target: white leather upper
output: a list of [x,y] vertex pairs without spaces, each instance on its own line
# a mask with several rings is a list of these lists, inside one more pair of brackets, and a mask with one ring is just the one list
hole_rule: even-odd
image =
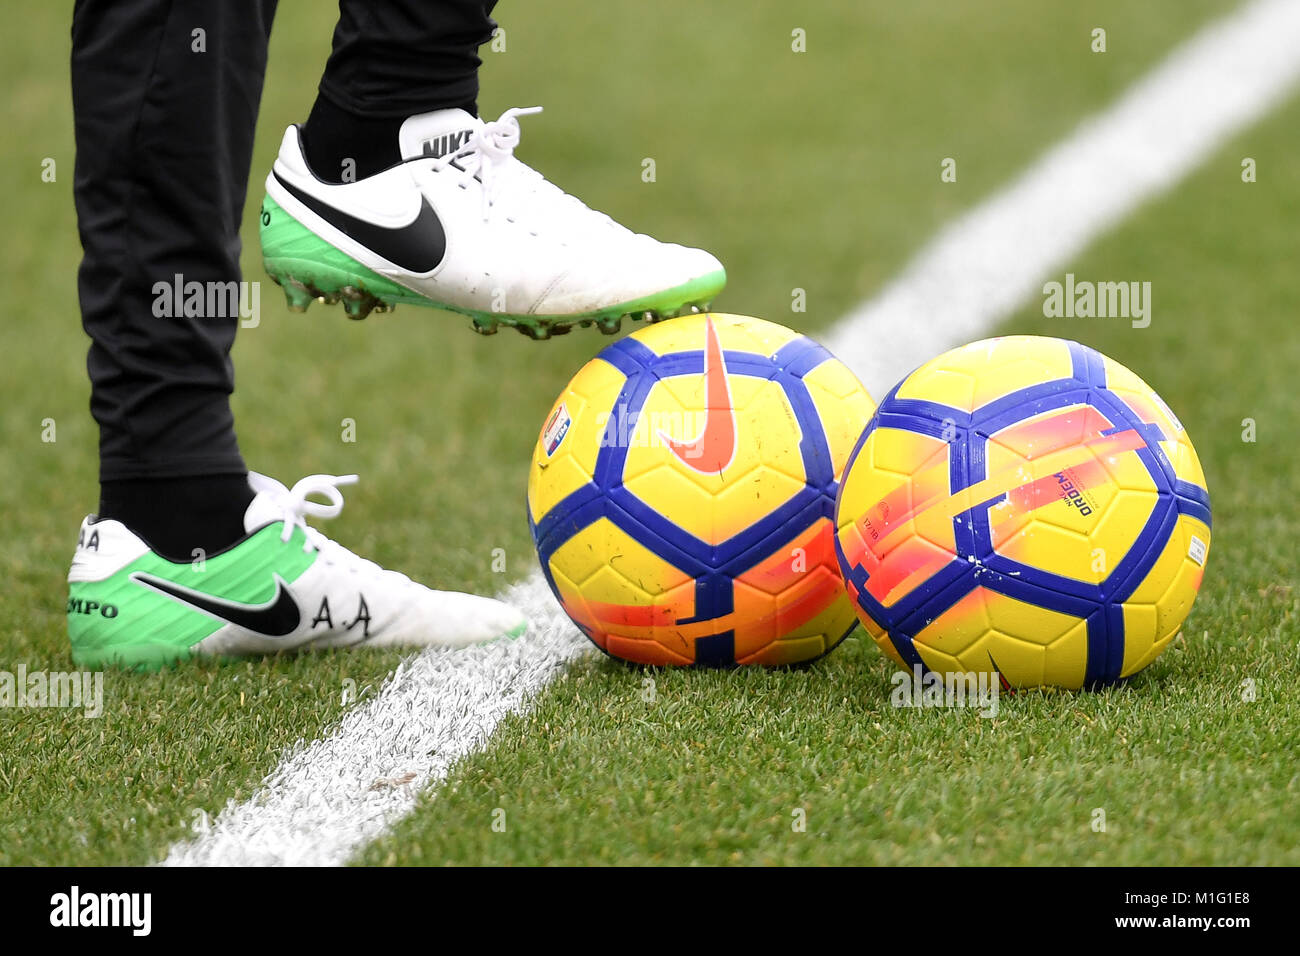
[[[463,169],[448,163],[446,156],[411,159],[372,176],[351,183],[329,184],[315,178],[303,158],[296,127],[288,128],[266,189],[273,199],[307,227],[372,270],[439,303],[478,311],[557,315],[594,311],[658,293],[721,270],[720,262],[709,253],[636,234],[560,190],[507,152],[490,160],[473,153],[459,158]],[[384,259],[320,218],[277,183],[276,174],[306,193],[357,218],[391,228],[410,224],[419,212],[421,195],[428,199],[446,234],[446,254],[435,269],[415,275]],[[424,126],[403,127],[403,150],[418,155],[418,144],[463,128],[483,129],[483,122],[456,109],[430,114]],[[490,162],[492,168],[473,175],[475,163]]]

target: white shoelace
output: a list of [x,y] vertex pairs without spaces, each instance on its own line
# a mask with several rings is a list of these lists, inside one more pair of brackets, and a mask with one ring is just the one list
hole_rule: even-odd
[[[491,210],[501,196],[504,186],[511,181],[524,186],[520,191],[532,199],[548,198],[552,201],[564,202],[608,222],[612,222],[606,214],[597,213],[544,178],[541,174],[520,162],[514,162],[514,150],[521,140],[520,116],[541,114],[543,107],[508,108],[495,120],[483,122],[460,149],[434,161],[433,169],[441,170],[450,166],[462,170],[462,182],[466,187],[476,176],[482,187],[482,214],[485,221],[489,218]],[[511,214],[522,213],[524,209],[516,209]]]
[[[321,542],[314,539],[330,540],[305,523],[308,516],[326,519],[337,517],[341,512],[344,502],[339,486],[358,483],[359,475],[337,476],[318,474],[305,477],[297,482],[282,495],[275,494],[275,504],[281,507],[284,526],[280,539],[286,543],[290,540],[294,527],[301,527],[307,535],[303,550],[307,552],[320,549]],[[327,504],[309,500],[310,495],[321,495],[328,499]]]
[[[339,516],[345,501],[339,487],[357,483],[359,479],[356,474],[341,476],[315,474],[303,478],[289,488],[273,478],[257,473],[250,473],[250,485],[259,496],[265,496],[278,512],[283,525],[280,541],[288,543],[295,528],[302,528],[305,537],[303,548],[304,553],[319,552],[322,560],[355,573],[361,572],[393,575],[393,580],[409,578],[397,572],[387,571],[374,562],[355,554],[306,523],[306,517],[329,519]],[[327,503],[309,500],[313,494],[327,498]]]
[[522,136],[518,116],[540,114],[543,107],[508,108],[496,120],[486,121],[476,128],[463,147],[439,161],[439,168],[454,163],[464,168],[464,177],[467,182],[477,176],[482,185],[483,219],[487,219],[499,192],[503,179],[502,172],[508,165]]

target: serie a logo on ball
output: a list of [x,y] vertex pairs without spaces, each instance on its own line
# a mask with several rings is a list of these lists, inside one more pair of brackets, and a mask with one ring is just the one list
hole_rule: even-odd
[[788,664],[819,658],[855,626],[856,616],[842,585],[833,547],[833,510],[843,467],[875,404],[850,371],[814,341],[781,326],[749,317],[708,314],[675,319],[646,328],[607,347],[575,375],[548,415],[534,452],[528,488],[529,518],[545,577],[568,615],[597,646],[617,657],[644,664]]

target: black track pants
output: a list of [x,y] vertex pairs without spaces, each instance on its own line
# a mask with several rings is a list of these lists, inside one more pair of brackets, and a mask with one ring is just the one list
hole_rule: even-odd
[[[84,327],[92,342],[86,362],[92,385],[91,410],[100,427],[101,481],[244,472],[228,400],[235,381],[229,355],[239,320],[238,304],[221,291],[239,280],[240,224],[248,187],[252,148],[276,0],[77,0],[72,23],[72,88],[77,151],[74,192],[83,257],[77,281]],[[472,101],[477,93],[478,45],[490,36],[492,0],[342,0],[331,53],[320,84],[320,96],[361,116],[402,116]],[[183,292],[194,281],[210,289],[203,310],[158,300],[158,291],[179,283]]]

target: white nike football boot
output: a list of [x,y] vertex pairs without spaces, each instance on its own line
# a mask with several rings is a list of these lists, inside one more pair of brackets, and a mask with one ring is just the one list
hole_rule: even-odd
[[725,284],[725,271],[712,254],[636,234],[567,194],[513,155],[520,138],[518,117],[541,109],[508,109],[499,119],[486,122],[456,108],[408,117],[399,130],[400,164],[356,182],[333,184],[318,179],[305,161],[298,126],[288,128],[268,180],[261,215],[261,239],[266,270],[284,288],[291,309],[302,312],[313,299],[342,302],[353,319],[406,302],[469,314],[476,330],[490,335],[503,323],[539,339],[594,323],[605,333],[617,331],[624,315],[653,320],[706,309]]
[[[249,483],[256,494],[245,514],[246,537],[222,552],[179,564],[160,556],[121,522],[88,516],[82,524],[69,576],[68,625],[74,662],[85,667],[114,666],[150,669],[195,655],[241,656],[271,654],[282,650],[366,646],[459,647],[523,633],[527,623],[519,612],[496,600],[463,593],[435,591],[358,556],[307,525],[305,517],[331,518],[341,511],[343,499],[338,486],[355,482],[357,476],[312,475],[287,488],[276,480],[250,472]],[[311,495],[326,497],[328,505],[308,500]]]

